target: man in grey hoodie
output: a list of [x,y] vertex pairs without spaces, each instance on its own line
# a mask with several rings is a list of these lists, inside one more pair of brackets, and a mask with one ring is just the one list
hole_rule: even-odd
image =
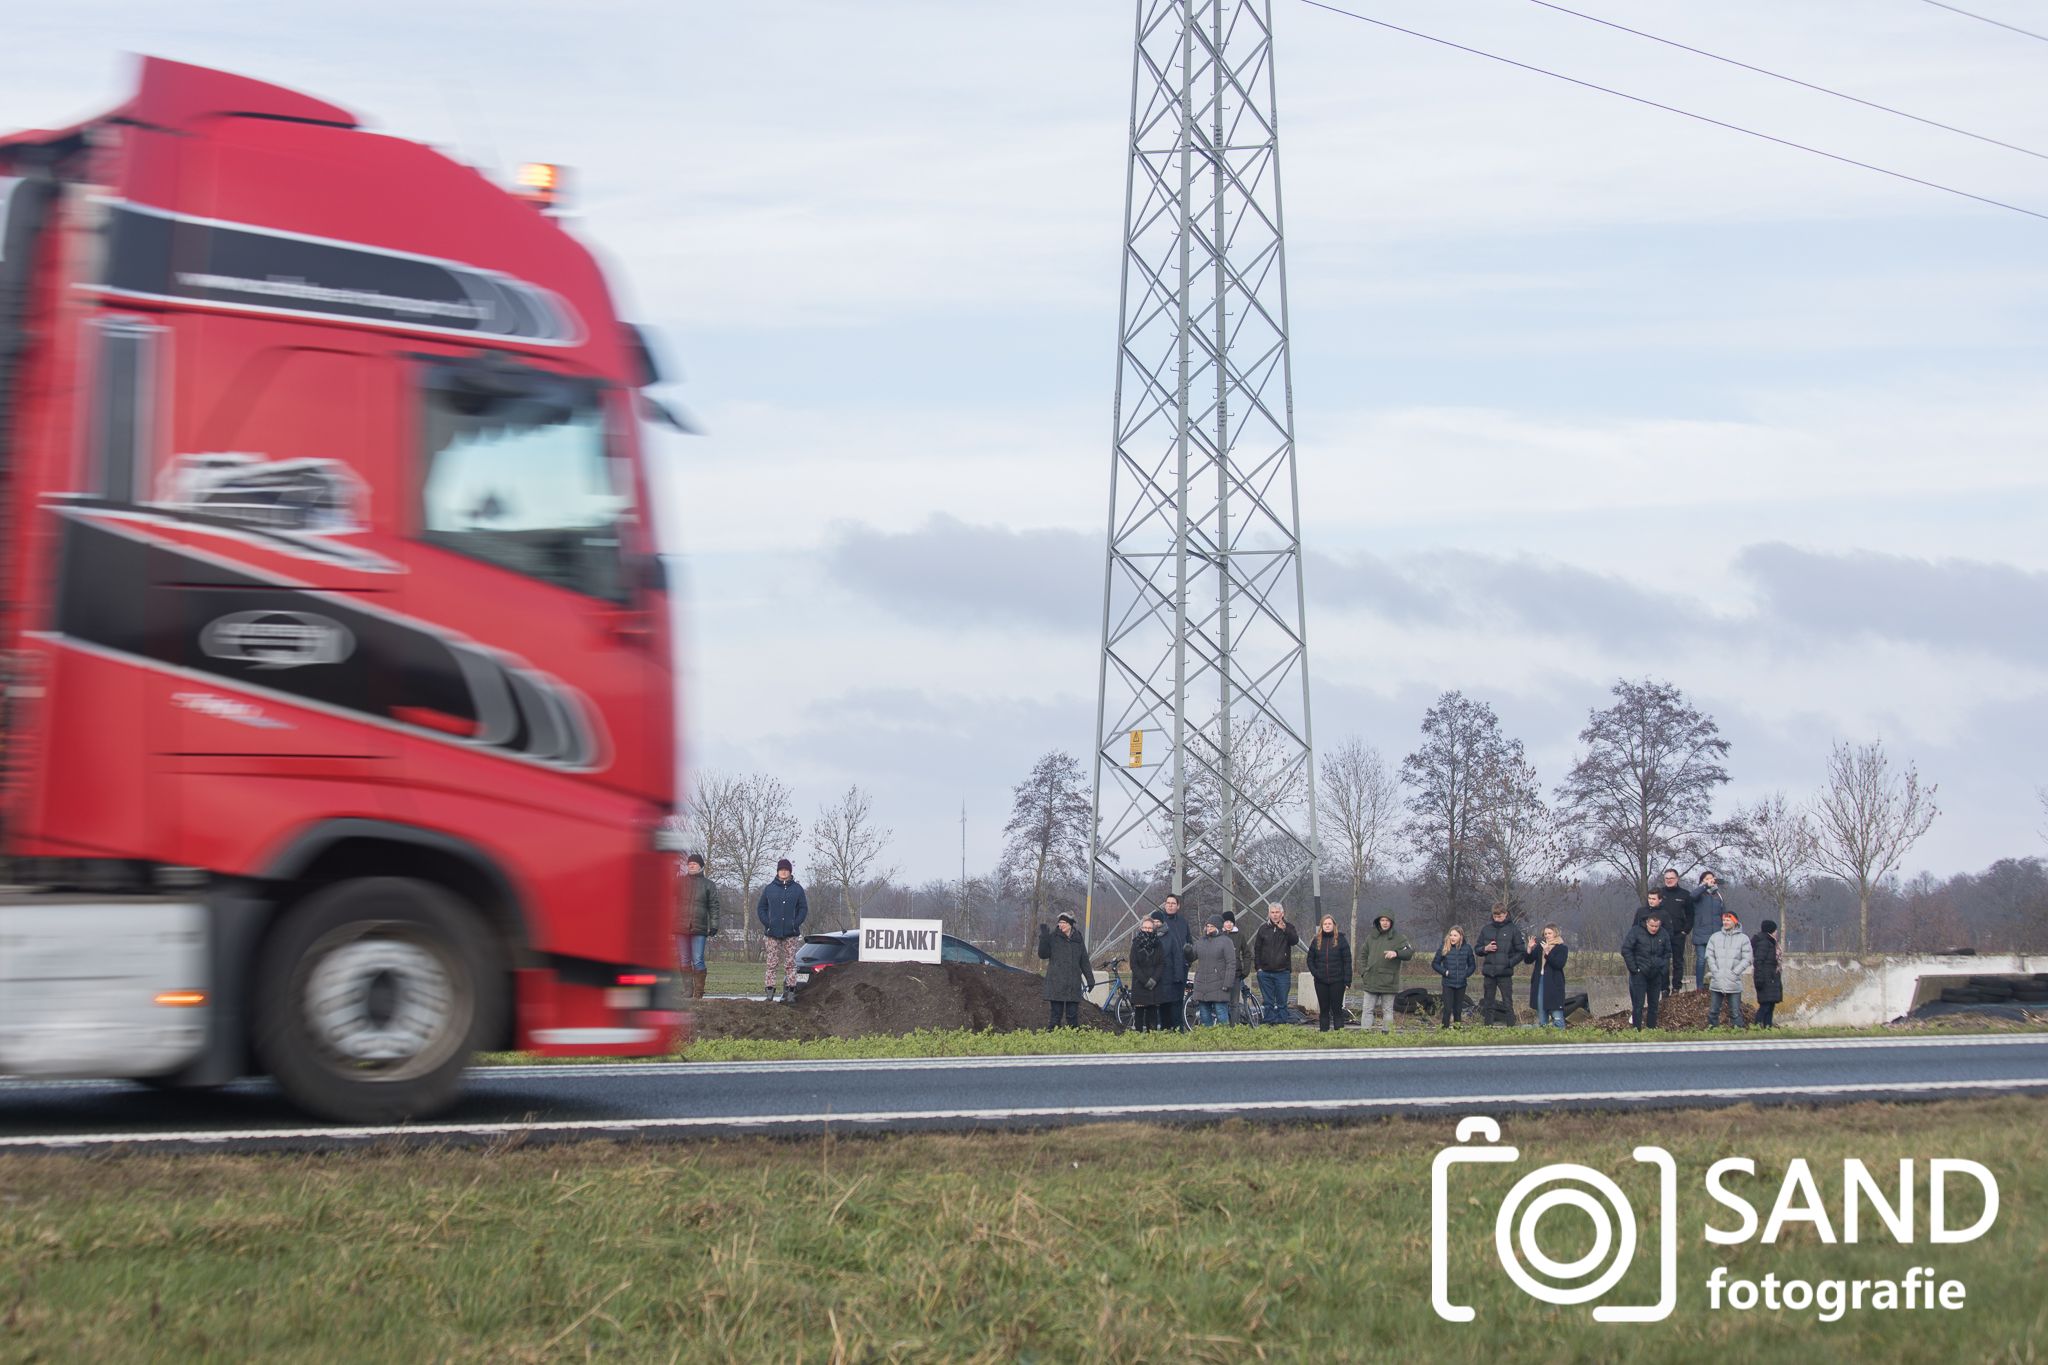
[[1722,927],[1707,945],[1706,958],[1707,985],[1711,993],[1708,1028],[1717,1026],[1723,1002],[1727,1004],[1731,1027],[1744,1028],[1742,1009],[1743,976],[1752,971],[1754,960],[1753,947],[1747,935],[1743,934],[1736,912],[1724,910],[1721,915]]

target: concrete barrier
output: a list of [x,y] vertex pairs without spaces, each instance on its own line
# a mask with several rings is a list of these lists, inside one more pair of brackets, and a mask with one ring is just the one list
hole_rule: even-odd
[[1831,963],[1803,963],[1787,972],[1787,998],[1795,1007],[1781,1022],[1801,1026],[1826,1027],[1866,1027],[1885,1023],[1911,1013],[1919,1005],[1938,998],[1943,987],[1963,984],[1972,976],[2030,975],[2048,970],[2048,956],[2018,954],[1986,954],[1982,955],[1914,955],[1889,957],[1870,962],[1850,958]]

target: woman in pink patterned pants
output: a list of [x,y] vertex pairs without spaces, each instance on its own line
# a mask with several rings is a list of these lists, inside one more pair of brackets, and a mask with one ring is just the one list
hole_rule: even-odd
[[791,861],[785,857],[778,862],[775,878],[763,888],[757,907],[757,917],[764,933],[764,995],[787,998],[793,994],[795,982],[795,960],[808,912],[807,900],[803,887],[794,879]]

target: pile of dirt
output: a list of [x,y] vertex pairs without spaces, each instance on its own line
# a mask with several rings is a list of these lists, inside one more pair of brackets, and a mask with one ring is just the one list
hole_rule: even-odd
[[808,1040],[827,1036],[826,1031],[813,1020],[802,1016],[793,1008],[781,1004],[745,999],[694,999],[684,1003],[690,1017],[690,1040],[697,1041],[733,1039]]
[[[1711,993],[1704,990],[1691,990],[1665,995],[1661,1000],[1658,1013],[1658,1028],[1667,1031],[1701,1031],[1708,1027]],[[1625,1031],[1631,1027],[1631,1015],[1627,1009],[1597,1017],[1593,1022],[1596,1027],[1609,1031]],[[1754,1009],[1754,1001],[1747,1001],[1743,1009],[1745,1023],[1749,1021]],[[1724,1018],[1721,1023],[1725,1027],[1728,1021]]]
[[[794,1039],[902,1035],[924,1029],[1003,1031],[1044,1028],[1048,1013],[1040,976],[979,965],[851,962],[818,973],[797,993],[794,1004],[732,1000],[690,1001],[693,1039]],[[1084,1001],[1080,1006],[1080,1027],[1110,1030],[1114,1025],[1098,1007]]]

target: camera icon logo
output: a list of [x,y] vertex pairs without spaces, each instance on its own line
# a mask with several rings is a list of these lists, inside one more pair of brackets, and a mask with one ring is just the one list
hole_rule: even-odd
[[[1500,1207],[1495,1222],[1495,1247],[1503,1269],[1519,1289],[1538,1301],[1561,1306],[1588,1303],[1609,1293],[1632,1267],[1640,1241],[1637,1214],[1618,1184],[1608,1174],[1577,1163],[1555,1163],[1532,1170],[1516,1182]],[[1498,1145],[1501,1130],[1493,1119],[1474,1116],[1458,1122],[1455,1145],[1440,1150],[1432,1165],[1432,1305],[1439,1316],[1454,1323],[1474,1320],[1474,1308],[1450,1302],[1448,1279],[1448,1185],[1452,1166],[1470,1163],[1516,1163],[1521,1155],[1518,1148]],[[1659,1296],[1649,1305],[1596,1304],[1591,1312],[1598,1322],[1658,1322],[1670,1316],[1676,1306],[1676,1167],[1669,1151],[1641,1145],[1633,1150],[1634,1160],[1656,1167],[1659,1179]],[[1558,1208],[1577,1209],[1591,1219],[1594,1232],[1593,1248],[1576,1260],[1560,1261],[1543,1252],[1536,1233],[1544,1215]],[[1475,1137],[1495,1145],[1466,1147]]]

